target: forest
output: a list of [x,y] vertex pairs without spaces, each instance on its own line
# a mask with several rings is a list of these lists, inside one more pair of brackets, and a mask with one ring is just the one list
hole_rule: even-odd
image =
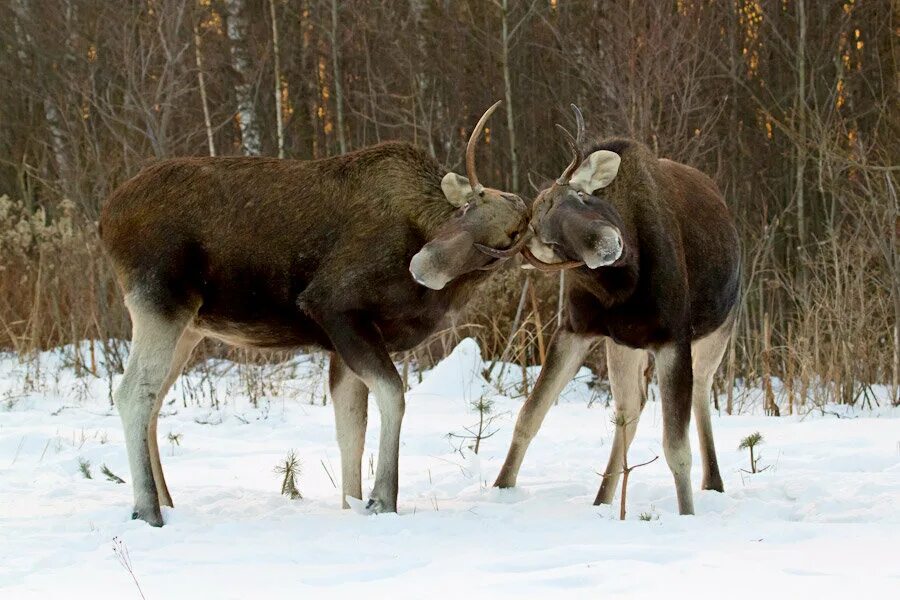
[[[732,211],[742,239],[743,289],[737,328],[716,383],[731,413],[736,382],[764,391],[769,414],[791,414],[806,402],[870,405],[878,401],[871,386],[888,384],[892,403],[900,403],[900,227],[897,192],[900,150],[899,6],[890,0],[677,0],[656,2],[593,0],[13,0],[0,4],[0,347],[26,357],[40,350],[90,339],[91,356],[76,367],[97,374],[96,354],[114,358],[129,333],[128,317],[96,231],[100,207],[111,190],[157,159],[189,155],[259,155],[312,160],[399,138],[426,149],[447,169],[461,169],[467,136],[486,107],[503,99],[479,151],[479,173],[486,184],[534,198],[533,186],[558,176],[570,156],[555,123],[571,126],[570,102],[582,108],[591,137],[629,136],[646,144],[658,155],[695,166],[715,179]],[[432,339],[397,361],[431,366],[465,337],[476,337],[486,358],[529,365],[541,363],[547,343],[566,311],[560,302],[563,277],[508,268],[481,289],[476,300]],[[207,344],[204,355],[228,352],[245,361],[272,358]],[[605,366],[598,348],[590,364],[602,378]]]

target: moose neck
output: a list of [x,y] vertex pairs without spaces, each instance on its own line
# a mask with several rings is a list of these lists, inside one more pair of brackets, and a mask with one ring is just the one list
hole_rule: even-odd
[[427,241],[434,239],[442,228],[455,214],[458,209],[447,202],[441,193],[438,197],[424,197],[412,205],[410,211],[410,217],[413,222],[422,233]]

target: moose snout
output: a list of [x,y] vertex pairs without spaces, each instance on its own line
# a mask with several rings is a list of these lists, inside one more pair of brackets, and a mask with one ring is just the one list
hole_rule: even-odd
[[592,239],[583,253],[582,258],[588,268],[595,269],[603,266],[607,266],[617,261],[623,253],[624,245],[621,233],[616,227],[606,224],[602,224],[596,229]]
[[419,284],[434,290],[440,290],[452,279],[443,273],[436,263],[434,253],[430,248],[426,248],[414,255],[409,266],[409,270],[414,280]]

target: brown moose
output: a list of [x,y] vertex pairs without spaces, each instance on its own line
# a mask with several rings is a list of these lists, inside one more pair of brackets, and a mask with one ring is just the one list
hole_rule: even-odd
[[514,487],[523,456],[555,399],[583,362],[592,343],[605,336],[609,377],[618,417],[627,427],[616,429],[611,454],[595,504],[611,502],[621,473],[623,457],[633,437],[643,404],[642,379],[651,351],[654,355],[661,395],[664,454],[674,477],[680,514],[694,513],[690,479],[691,457],[688,432],[692,406],[700,439],[703,468],[703,489],[723,490],[714,447],[709,410],[711,382],[729,341],[739,296],[740,250],[738,235],[721,194],[710,178],[689,166],[655,157],[647,147],[633,140],[615,139],[593,145],[583,154],[584,123],[579,110],[573,104],[578,124],[578,140],[566,132],[574,157],[560,178],[538,195],[532,207],[534,234],[523,251],[531,264],[543,270],[571,269],[566,277],[567,321],[555,336],[536,386],[519,413],[511,446],[495,486]]
[[341,457],[344,507],[348,496],[362,498],[361,469],[369,390],[374,393],[382,420],[375,485],[366,507],[371,511],[396,511],[400,428],[405,406],[403,385],[388,352],[412,348],[437,329],[446,314],[464,303],[478,283],[507,258],[520,252],[530,213],[520,197],[481,186],[475,173],[475,145],[496,103],[482,117],[471,134],[466,151],[467,177],[443,172],[433,158],[408,143],[385,143],[337,157],[308,161],[243,157],[170,159],[153,164],[112,192],[101,214],[101,238],[122,286],[133,327],[131,353],[124,376],[114,396],[124,427],[134,493],[134,516],[156,526],[163,525],[160,504],[172,506],[159,458],[156,424],[161,402],[201,338],[208,336],[236,345],[266,348],[292,348],[311,345],[332,351],[329,380]]

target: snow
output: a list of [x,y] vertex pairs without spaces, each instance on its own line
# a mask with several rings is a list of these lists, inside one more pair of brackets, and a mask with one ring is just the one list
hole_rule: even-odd
[[[133,579],[117,558],[114,539],[125,549],[145,598],[470,598],[889,597],[900,591],[900,425],[897,409],[852,410],[841,406],[778,419],[757,414],[713,417],[726,494],[700,491],[700,458],[693,438],[696,517],[678,517],[671,476],[662,457],[660,409],[654,395],[645,410],[629,457],[635,464],[659,455],[661,459],[631,473],[626,522],[618,521],[618,494],[613,507],[592,507],[613,432],[606,395],[588,386],[590,371],[583,369],[551,412],[526,457],[516,490],[496,490],[490,486],[503,461],[521,399],[516,390],[522,369],[510,365],[500,390],[484,378],[485,364],[474,341],[467,340],[420,381],[413,372],[402,438],[399,514],[364,516],[340,509],[340,465],[330,405],[322,406],[323,360],[300,355],[286,367],[240,367],[215,361],[179,380],[165,404],[159,426],[164,467],[177,508],[164,510],[166,525],[161,530],[131,519],[131,487],[105,480],[100,465],[129,480],[120,421],[109,403],[110,380],[77,375],[63,364],[74,348],[41,354],[35,362],[0,356],[0,598],[141,598]],[[492,399],[494,419],[477,457],[460,436],[479,421],[471,403],[481,398]],[[276,467],[292,449],[302,461],[301,501],[281,496]],[[748,454],[736,449],[741,438],[757,430],[764,434],[760,463],[767,470],[750,476]],[[363,482],[371,487],[370,455],[377,448],[378,412],[371,399]],[[82,477],[79,461],[89,460],[93,479]]]

